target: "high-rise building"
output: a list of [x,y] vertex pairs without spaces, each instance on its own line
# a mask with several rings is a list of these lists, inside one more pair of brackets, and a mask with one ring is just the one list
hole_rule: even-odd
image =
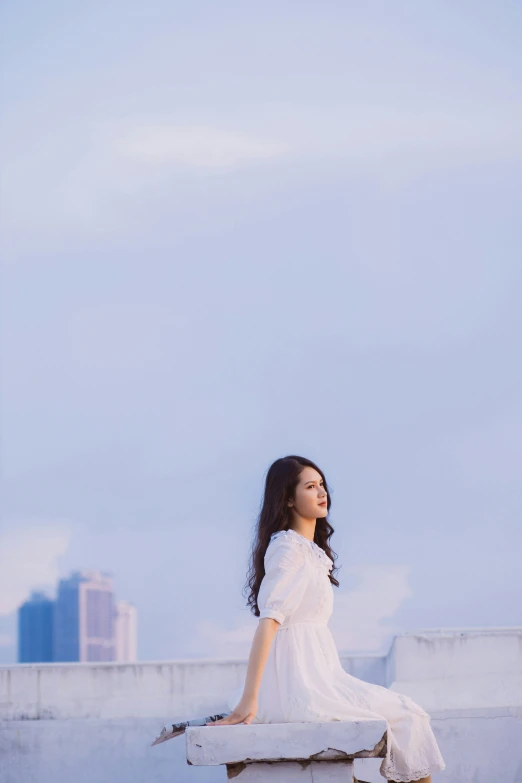
[[60,580],[55,606],[53,652],[55,661],[64,661],[97,662],[114,660],[113,603],[113,585],[111,576],[95,571],[75,572],[69,579]]
[[121,600],[115,603],[114,614],[115,661],[122,662],[132,662],[137,660],[137,627],[136,608],[128,602]]
[[54,612],[53,659],[58,662],[76,662],[80,660],[79,643],[79,585],[80,577],[78,573],[67,579],[63,579],[59,582]]
[[33,592],[29,600],[24,603],[18,610],[18,663],[31,663],[52,662],[53,658],[53,601],[40,592]]

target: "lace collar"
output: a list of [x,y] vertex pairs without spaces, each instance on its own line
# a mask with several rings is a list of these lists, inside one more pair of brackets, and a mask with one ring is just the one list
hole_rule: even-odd
[[271,536],[271,540],[283,535],[289,535],[303,545],[307,546],[315,557],[326,567],[328,571],[333,567],[333,562],[323,549],[314,542],[308,539],[293,529],[289,529],[276,532]]

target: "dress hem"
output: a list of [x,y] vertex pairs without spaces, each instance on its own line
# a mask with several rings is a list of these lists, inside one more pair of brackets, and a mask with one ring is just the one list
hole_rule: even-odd
[[401,774],[393,772],[389,769],[387,770],[380,770],[380,773],[385,779],[394,783],[413,783],[431,775],[435,772],[439,772],[446,769],[446,764],[441,766],[436,764],[426,768],[405,774]]

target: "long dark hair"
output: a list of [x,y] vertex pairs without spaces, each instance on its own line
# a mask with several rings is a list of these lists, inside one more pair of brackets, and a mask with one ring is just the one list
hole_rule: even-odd
[[[265,573],[264,558],[272,534],[290,527],[291,515],[287,502],[293,499],[300,475],[304,467],[314,468],[322,477],[327,495],[327,509],[330,510],[331,500],[325,476],[318,466],[310,460],[296,455],[290,455],[276,460],[267,471],[263,499],[256,526],[250,558],[250,566],[244,590],[249,591],[247,603],[256,617],[260,614],[257,599],[261,583]],[[333,561],[334,565],[329,575],[330,583],[339,587],[339,582],[333,575],[337,554],[329,547],[329,540],[335,530],[326,518],[317,518],[314,541]]]

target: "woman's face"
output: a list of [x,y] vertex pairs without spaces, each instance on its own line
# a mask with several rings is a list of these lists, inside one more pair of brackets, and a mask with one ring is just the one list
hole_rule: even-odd
[[320,473],[313,468],[306,466],[303,469],[299,477],[299,481],[295,491],[294,501],[290,501],[291,506],[300,517],[307,519],[314,519],[326,517],[328,513],[327,504],[327,493],[324,487],[324,483]]

